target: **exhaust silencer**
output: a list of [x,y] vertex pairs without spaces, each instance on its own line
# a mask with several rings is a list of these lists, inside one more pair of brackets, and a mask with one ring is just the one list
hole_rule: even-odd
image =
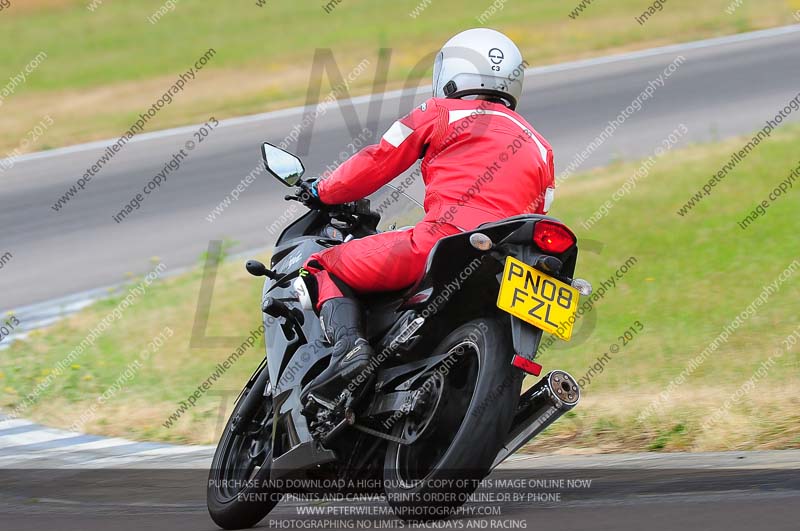
[[540,433],[578,403],[580,396],[580,389],[573,377],[563,370],[556,370],[549,373],[533,386],[521,395],[516,414],[504,446],[498,453],[491,467],[493,469],[508,457]]

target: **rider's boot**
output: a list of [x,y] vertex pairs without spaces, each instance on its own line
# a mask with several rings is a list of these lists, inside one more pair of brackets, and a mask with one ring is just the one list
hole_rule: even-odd
[[350,397],[349,404],[356,403],[373,379],[374,368],[369,364],[374,355],[374,351],[364,336],[361,320],[361,311],[357,301],[348,297],[338,297],[325,301],[320,310],[320,322],[328,342],[333,345],[330,365],[306,387],[303,393],[302,402],[306,406],[315,401],[332,410]]

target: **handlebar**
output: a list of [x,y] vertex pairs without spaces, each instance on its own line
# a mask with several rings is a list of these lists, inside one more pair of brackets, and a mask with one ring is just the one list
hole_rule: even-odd
[[361,199],[356,201],[334,205],[323,204],[321,208],[315,208],[312,203],[306,195],[304,188],[298,186],[296,195],[285,195],[284,199],[288,201],[297,201],[307,206],[312,209],[335,211],[346,214],[363,215],[376,214],[370,210],[370,201],[367,199]]
[[334,205],[320,204],[318,200],[315,202],[310,201],[302,187],[297,187],[297,195],[287,195],[283,198],[288,201],[298,201],[313,210],[318,210],[326,212],[333,217],[340,216],[356,216],[378,220],[380,219],[380,214],[371,210],[371,205],[370,200],[366,198],[351,202]]
[[346,203],[339,205],[335,205],[334,208],[339,208],[346,213],[356,215],[370,215],[375,214],[370,208],[371,204],[368,199],[361,199],[354,202]]

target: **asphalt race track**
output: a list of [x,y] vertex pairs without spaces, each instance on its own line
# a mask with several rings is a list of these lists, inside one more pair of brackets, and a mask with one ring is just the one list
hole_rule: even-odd
[[[2,174],[0,221],[4,249],[14,255],[0,272],[0,311],[15,310],[19,307],[121,282],[127,273],[143,274],[152,269],[151,257],[159,257],[170,270],[195,264],[211,240],[230,238],[239,243],[232,251],[268,247],[277,236],[266,229],[286,212],[285,189],[263,172],[213,223],[205,219],[244,177],[260,165],[260,141],[280,142],[301,121],[303,108],[223,122],[190,152],[179,168],[129,216],[118,224],[112,219],[193,137],[198,126],[140,136],[130,143],[59,212],[50,208],[99,158],[111,141],[34,154],[17,160],[15,166]],[[529,72],[520,112],[555,146],[557,175],[649,85],[656,90],[578,170],[606,164],[615,157],[642,157],[650,155],[661,140],[682,123],[690,131],[680,142],[708,141],[758,129],[797,94],[800,83],[800,25],[604,59],[555,66]],[[300,134],[312,133],[309,148],[303,155],[309,175],[318,174],[335,161],[366,122],[369,98],[359,98],[354,106],[361,124],[347,123],[335,105]],[[428,95],[408,90],[409,97],[384,96],[377,134]],[[685,58],[671,76],[659,82],[659,77],[679,55]],[[558,217],[558,192],[552,214]]]
[[[285,498],[261,524],[260,529],[435,529],[533,529],[637,531],[698,530],[744,531],[761,528],[773,531],[796,530],[800,512],[800,450],[658,454],[652,453],[572,456],[560,455],[513,455],[488,477],[475,496],[456,517],[447,521],[413,527],[395,520],[385,500],[378,498],[351,498],[344,501],[313,501],[295,496]],[[214,448],[210,446],[181,446],[78,434],[0,415],[0,520],[3,530],[130,531],[147,530],[215,530],[205,508],[205,488]]]
[[[263,529],[469,529],[650,530],[796,530],[800,512],[800,451],[730,452],[699,454],[625,454],[590,456],[515,456],[493,473],[454,519],[424,524],[401,523],[393,517],[386,502],[378,498],[352,498],[345,501],[309,501],[298,496],[286,497],[258,526]],[[129,461],[123,468],[99,469],[97,459],[89,470],[61,449],[35,450],[41,460],[0,469],[0,516],[4,528],[15,531],[53,529],[69,531],[114,530],[216,530],[206,513],[204,492],[211,449],[186,448],[182,453],[162,451],[160,456]],[[85,452],[99,456],[100,450]]]

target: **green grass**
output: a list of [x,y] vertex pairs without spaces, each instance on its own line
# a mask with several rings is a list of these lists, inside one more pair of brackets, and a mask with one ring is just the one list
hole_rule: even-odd
[[[419,0],[384,2],[346,0],[328,15],[322,8],[323,2],[292,2],[269,0],[267,7],[259,8],[252,2],[181,1],[155,25],[146,21],[164,2],[160,0],[121,1],[106,0],[90,13],[87,0],[33,0],[15,3],[0,16],[0,33],[10,45],[0,47],[1,85],[43,50],[48,58],[6,102],[2,111],[8,120],[0,134],[0,150],[12,149],[45,112],[56,122],[43,139],[28,149],[39,149],[121,134],[139,112],[145,109],[209,47],[219,53],[184,93],[148,127],[156,129],[205,119],[212,114],[220,118],[300,103],[305,100],[313,56],[317,48],[331,48],[344,75],[363,59],[371,60],[370,70],[352,83],[353,94],[370,92],[380,48],[392,48],[388,85],[398,87],[407,80],[426,82],[430,72],[430,54],[457,31],[480,25],[477,19],[492,3],[486,0],[436,0],[416,18],[409,16]],[[568,18],[573,2],[509,2],[486,22],[488,26],[506,31],[520,46],[532,66],[638,48],[728,34],[791,23],[796,1],[770,0],[745,4],[732,16],[723,13],[730,0],[674,0],[642,27],[633,20],[643,9],[641,0],[620,0],[592,5],[577,19]]]
[[[539,359],[546,371],[561,367],[580,379],[636,320],[645,328],[626,346],[618,350],[585,388],[582,403],[547,431],[530,448],[534,450],[704,450],[800,447],[800,354],[797,346],[777,359],[775,366],[720,422],[704,427],[703,422],[750,378],[761,363],[782,347],[782,339],[798,329],[800,308],[800,269],[674,392],[665,406],[641,421],[637,418],[692,358],[697,355],[795,259],[800,259],[797,236],[800,231],[798,184],[745,231],[736,224],[800,163],[797,150],[800,128],[786,126],[762,145],[685,218],[674,212],[744,143],[742,139],[689,147],[663,156],[632,193],[619,201],[607,216],[586,232],[579,225],[630,176],[639,163],[622,163],[569,178],[559,189],[552,213],[575,228],[580,240],[593,239],[605,244],[601,252],[582,252],[577,273],[597,286],[633,255],[638,261],[577,326],[574,342],[549,349]],[[235,347],[190,348],[189,342],[199,291],[200,271],[159,282],[60,377],[25,415],[49,424],[68,426],[106,390],[150,339],[168,326],[175,334],[116,395],[103,404],[85,428],[93,432],[146,439],[209,443],[215,440],[223,396],[208,394],[170,430],[160,425]],[[0,405],[9,411],[121,300],[115,296],[0,352],[0,389],[4,389]],[[259,324],[260,281],[246,275],[240,263],[225,263],[218,275],[207,336],[234,336],[233,346]],[[215,385],[214,391],[236,393],[261,357],[261,346],[246,353]]]
[[[61,1],[59,7],[7,11],[0,20],[0,30],[11,45],[0,50],[0,64],[21,66],[41,49],[48,53],[47,65],[28,83],[28,90],[82,88],[171,74],[183,69],[209,46],[218,48],[222,55],[214,61],[217,68],[262,68],[277,72],[299,60],[309,61],[315,48],[333,48],[351,56],[356,53],[372,57],[379,47],[391,47],[400,55],[403,72],[425,52],[432,52],[447,37],[463,29],[480,24],[476,19],[491,3],[484,0],[437,0],[415,19],[409,15],[418,1],[378,2],[363,0],[348,0],[328,15],[321,8],[322,2],[269,2],[267,8],[259,8],[252,2],[178,1],[174,10],[152,25],[146,19],[165,3],[161,0],[144,0],[136,2],[105,1],[93,13],[86,9],[87,0]],[[688,37],[749,30],[773,19],[788,23],[792,20],[790,8],[782,1],[761,2],[759,7],[744,5],[734,17],[721,12],[729,2],[717,0],[701,3],[676,0],[643,28],[632,19],[641,12],[641,1],[620,0],[590,7],[575,21],[567,16],[574,5],[560,2],[509,2],[489,20],[487,26],[504,28],[527,50],[545,62],[560,57],[655,40],[680,40],[675,30]],[[548,39],[555,27],[559,27],[560,40]],[[758,13],[776,10],[770,17]],[[686,19],[688,9],[695,16]]]
[[[143,439],[163,439],[180,442],[207,441],[212,438],[219,406],[227,396],[230,404],[253,369],[263,357],[263,340],[249,351],[215,384],[213,392],[204,397],[204,401],[184,418],[179,428],[167,430],[161,426],[173,410],[205,380],[218,362],[222,362],[236,347],[194,349],[190,347],[193,321],[196,311],[201,273],[199,269],[190,273],[156,282],[99,337],[93,346],[73,360],[65,374],[55,379],[38,398],[34,407],[19,414],[44,419],[49,423],[68,427],[98,402],[98,397],[111,388],[133,361],[141,359],[141,353],[152,339],[166,329],[173,331],[165,342],[107,402],[102,403],[97,415],[86,423],[85,429],[105,433],[120,433]],[[13,410],[88,334],[105,317],[116,308],[128,293],[127,289],[122,293],[98,302],[85,311],[47,330],[34,332],[28,340],[14,344],[9,350],[0,352],[0,389],[3,389],[1,406],[8,412]],[[260,322],[260,282],[245,273],[241,264],[228,262],[220,267],[206,337],[234,337],[230,345],[241,343]],[[131,287],[139,285],[141,278],[131,280]]]

